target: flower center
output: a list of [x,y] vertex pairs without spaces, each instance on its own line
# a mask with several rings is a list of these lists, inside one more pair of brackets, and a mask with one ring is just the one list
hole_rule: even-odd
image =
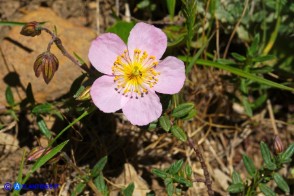
[[114,82],[117,84],[115,89],[118,93],[122,93],[123,96],[133,98],[133,97],[138,98],[143,96],[148,93],[148,90],[152,88],[158,81],[157,77],[159,73],[155,71],[155,68],[158,64],[158,62],[154,56],[149,56],[147,52],[143,52],[139,49],[135,49],[134,52],[133,60],[130,59],[129,55],[126,49],[122,55],[118,56],[112,67],[112,73],[114,76]]

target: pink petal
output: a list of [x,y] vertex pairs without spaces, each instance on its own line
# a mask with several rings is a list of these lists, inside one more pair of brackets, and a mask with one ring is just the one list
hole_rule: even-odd
[[125,44],[116,34],[110,33],[106,33],[97,37],[91,44],[88,56],[91,63],[99,72],[110,75],[112,74],[112,72],[111,68],[117,57],[118,56],[124,53],[124,52],[127,48]]
[[142,52],[146,51],[149,55],[155,56],[158,61],[161,58],[167,47],[167,38],[164,32],[160,29],[155,27],[155,26],[140,22],[135,25],[131,31],[128,40],[128,47],[130,58],[133,59],[134,50],[139,48]]
[[124,114],[130,122],[134,125],[140,125],[138,126],[146,125],[155,120],[159,118],[162,112],[162,106],[160,102],[159,97],[153,91],[149,91],[147,95],[144,95],[144,97],[139,97],[138,99],[134,98],[130,99],[125,105],[122,109]]
[[124,106],[126,102],[126,98],[114,90],[116,86],[113,80],[114,78],[111,76],[107,76],[105,75],[96,79],[91,88],[90,93],[92,99],[95,105],[102,111],[106,113],[109,113],[114,112],[120,109]]
[[161,74],[158,77],[158,83],[154,86],[154,90],[160,93],[167,94],[173,94],[178,93],[181,89],[183,87],[186,76],[185,75],[185,67],[183,62],[177,58],[175,57],[169,56],[160,62],[158,66],[154,69]]

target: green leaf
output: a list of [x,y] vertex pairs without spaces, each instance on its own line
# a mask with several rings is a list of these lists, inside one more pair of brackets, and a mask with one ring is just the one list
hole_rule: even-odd
[[86,186],[87,185],[83,182],[81,182],[77,184],[74,189],[73,193],[71,195],[75,196],[80,194],[84,189]]
[[[190,64],[192,65],[196,64],[201,65],[212,67],[220,69],[225,70],[232,73],[251,80],[263,84],[273,87],[278,88],[284,90],[290,91],[294,91],[294,88],[289,87],[272,81],[257,76],[246,72],[245,71],[228,65],[222,64],[215,62],[207,60],[198,59],[193,57],[194,58],[188,58],[189,61],[190,60],[189,66]],[[181,56],[180,59],[184,61],[188,60],[185,56]]]
[[255,36],[251,45],[249,49],[248,48],[248,52],[249,56],[253,57],[257,53],[259,44],[260,37],[259,34],[255,34]]
[[9,105],[10,106],[14,106],[15,104],[14,97],[11,89],[10,86],[7,86],[5,93],[6,100]]
[[167,178],[164,180],[164,184],[165,184],[168,195],[168,196],[172,196],[174,191],[173,180],[171,178]]
[[264,56],[255,57],[251,60],[253,60],[253,62],[262,62],[274,59],[277,58],[273,55],[266,55]]
[[218,60],[217,58],[217,63],[228,65],[236,65],[236,63],[232,60],[228,59],[224,59],[220,58]]
[[235,183],[237,184],[233,184],[228,187],[228,192],[233,193],[239,193],[243,191],[244,189],[244,185],[241,183]]
[[261,182],[258,186],[260,189],[265,195],[266,196],[275,196],[276,195],[274,191],[272,190],[266,185],[262,183]]
[[243,96],[242,99],[242,103],[244,107],[246,114],[251,117],[253,116],[253,112],[251,106],[251,104],[249,102],[247,97],[245,96]]
[[265,94],[263,94],[256,99],[252,104],[251,102],[251,107],[254,109],[256,109],[260,107],[264,104],[268,97],[266,92]]
[[83,64],[87,64],[85,62],[77,53],[73,52],[74,55],[79,62],[79,63],[83,65]]
[[185,167],[185,172],[188,178],[191,178],[192,174],[192,169],[190,165],[188,163]]
[[186,116],[181,118],[183,120],[189,120],[195,117],[197,113],[197,111],[194,107]]
[[94,183],[97,188],[98,189],[100,193],[102,193],[103,196],[107,196],[108,194],[108,189],[105,183],[104,178],[102,173],[101,173],[94,179]]
[[153,174],[154,174],[159,177],[165,179],[169,174],[162,170],[154,168],[154,169],[151,170]]
[[178,139],[184,142],[187,140],[187,136],[185,132],[179,127],[177,125],[173,125],[171,129],[171,133]]
[[169,167],[168,172],[168,173],[173,174],[174,174],[178,173],[182,166],[184,162],[182,159],[180,160],[179,160],[174,163]]
[[42,117],[38,116],[37,119],[37,124],[41,132],[45,137],[46,135],[46,138],[51,139],[52,136],[51,133]]
[[241,183],[242,185],[242,180],[240,174],[238,172],[234,171],[233,170],[232,177],[232,183],[235,184]]
[[57,110],[56,109],[51,103],[42,103],[44,104],[40,104],[36,106],[32,109],[32,113],[36,115],[45,114],[53,114],[60,118],[60,119],[64,119],[63,118],[60,112]]
[[141,2],[137,3],[137,7],[140,9],[142,9],[147,8],[150,4],[150,0],[142,0]]
[[184,177],[176,175],[173,176],[174,181],[176,181],[178,183],[185,185],[187,187],[191,187],[192,186],[192,182],[191,181],[184,178]]
[[281,155],[281,162],[284,163],[290,162],[288,161],[290,160],[291,162],[291,159],[294,153],[294,143],[290,145]]
[[290,191],[290,189],[287,183],[281,175],[277,173],[274,173],[273,176],[274,180],[280,189],[282,189],[285,193],[289,193]]
[[178,105],[172,112],[172,116],[176,118],[180,118],[185,116],[189,114],[188,113],[194,108],[194,103],[185,103]]
[[237,60],[241,62],[245,61],[246,59],[246,57],[241,55],[237,53],[234,53],[234,52],[230,54]]
[[256,74],[260,74],[269,73],[273,71],[274,69],[272,67],[268,66],[262,66],[264,67],[250,68],[250,72]]
[[54,106],[52,104],[48,103],[43,103],[45,104],[41,104],[36,106],[32,109],[32,113],[36,115],[43,114],[47,114],[51,113],[51,112],[54,108]]
[[268,169],[273,170],[277,169],[276,168],[276,164],[272,162],[272,160],[271,153],[269,148],[264,142],[260,142],[260,148],[263,159],[265,163],[265,165]]
[[91,176],[95,178],[95,177],[101,173],[107,162],[108,158],[109,157],[105,156],[101,158],[93,168],[91,172]]
[[168,10],[171,20],[173,20],[174,14],[175,12],[176,0],[166,0]]
[[123,191],[124,196],[132,196],[135,186],[134,183],[130,183]]
[[254,165],[253,160],[246,155],[244,153],[243,157],[243,161],[246,169],[249,174],[249,175],[253,177],[255,175],[256,171],[256,169]]
[[65,141],[52,149],[48,154],[46,154],[37,160],[37,161],[33,166],[31,170],[31,172],[34,172],[41,167],[48,161],[63,149],[66,144],[67,144],[69,140],[67,140]]
[[132,23],[128,22],[122,21],[117,21],[114,25],[110,27],[105,31],[110,32],[117,34],[126,44],[129,36],[130,30],[134,27],[135,23],[131,22]]
[[167,132],[169,131],[171,127],[171,123],[170,120],[167,115],[163,115],[165,116],[161,116],[159,120],[159,123],[162,128]]

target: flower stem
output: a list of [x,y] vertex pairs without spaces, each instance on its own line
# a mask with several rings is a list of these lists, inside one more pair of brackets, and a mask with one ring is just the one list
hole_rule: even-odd
[[83,64],[81,63],[77,60],[69,53],[67,51],[64,47],[60,38],[58,37],[51,31],[48,28],[44,27],[39,28],[52,36],[52,40],[49,43],[47,49],[47,51],[50,51],[52,44],[55,43],[55,44],[62,53],[65,56],[75,64],[81,68],[82,69],[89,74],[91,74],[91,71],[86,64]]

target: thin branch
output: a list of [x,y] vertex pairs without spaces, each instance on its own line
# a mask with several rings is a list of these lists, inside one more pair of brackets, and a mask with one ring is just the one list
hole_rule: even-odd
[[233,31],[230,37],[227,45],[224,52],[223,58],[226,58],[228,51],[229,48],[233,38],[237,30],[237,27],[240,25],[241,21],[245,14],[247,9],[249,0],[246,0],[245,3],[243,11],[238,21],[235,26]]
[[52,39],[49,43],[47,49],[47,51],[50,51],[52,44],[55,43],[55,44],[62,53],[65,56],[70,60],[76,65],[78,66],[86,72],[90,74],[91,74],[91,71],[86,64],[83,64],[81,63],[69,53],[67,51],[64,47],[60,38],[58,37],[51,31],[47,28],[45,27],[41,27],[41,30],[43,30],[47,33],[51,35]]
[[[199,148],[198,149],[198,145],[195,145],[192,139],[189,138],[188,140],[190,147],[194,150],[199,161],[204,172],[204,176],[205,178],[204,182],[208,190],[207,191],[209,196],[213,196],[214,195],[214,191],[212,189],[212,182],[210,178],[210,175],[207,168],[205,161]],[[199,180],[201,179],[197,179],[195,180]]]

